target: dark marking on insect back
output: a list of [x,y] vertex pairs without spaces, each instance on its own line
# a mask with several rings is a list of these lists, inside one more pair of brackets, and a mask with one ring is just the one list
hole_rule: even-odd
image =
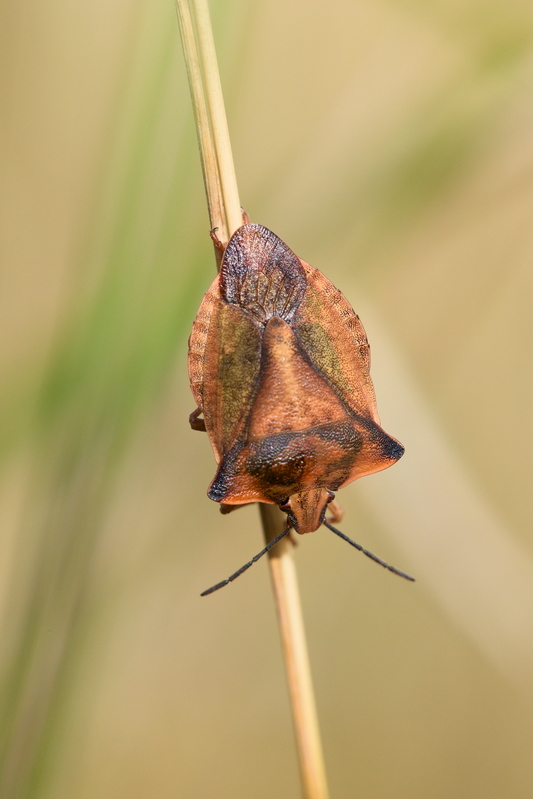
[[214,501],[218,502],[222,502],[227,498],[231,491],[232,484],[234,477],[238,470],[238,463],[244,446],[242,442],[237,442],[225,455],[221,463],[208,492],[208,497]]
[[[257,480],[265,496],[277,502],[284,497],[310,488],[309,475],[313,475],[311,485],[329,487],[335,490],[347,479],[363,443],[363,437],[353,421],[348,419],[317,426],[301,431],[278,434],[249,442],[241,452],[240,469]],[[224,476],[235,468],[236,459],[232,452],[232,457],[221,468],[216,481],[220,488],[229,486],[230,480]]]
[[305,272],[300,261],[290,248],[268,229],[258,224],[245,224],[234,233],[224,253],[220,274],[220,285],[223,298],[226,302],[237,305],[264,325],[274,315],[290,323],[303,298],[307,284]]
[[252,442],[250,448],[250,455],[247,462],[248,471],[260,480],[266,486],[270,485],[286,489],[290,493],[289,489],[297,487],[304,473],[307,463],[304,448],[289,448],[289,444],[299,437],[299,434],[283,433],[266,437],[256,442]]
[[385,434],[382,438],[382,453],[384,457],[393,460],[399,460],[403,456],[405,449],[401,443]]

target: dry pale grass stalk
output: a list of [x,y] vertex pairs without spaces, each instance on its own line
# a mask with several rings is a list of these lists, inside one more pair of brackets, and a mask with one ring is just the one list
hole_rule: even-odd
[[[286,535],[269,553],[270,569],[280,629],[292,709],[304,799],[328,799],[328,792],[318,719],[314,697],[310,666],[304,627],[295,565],[290,550],[291,544]],[[280,533],[286,523],[285,515],[274,505],[259,504],[266,542]]]
[[184,0],[176,0],[176,5],[189,84],[193,108],[208,208],[210,221],[211,229],[217,229],[217,234],[222,241],[228,241],[228,232],[215,150],[203,82],[191,11],[188,3]]
[[[225,242],[242,223],[242,216],[212,31],[207,0],[176,0],[178,15],[194,110],[211,224],[218,229],[219,239]],[[328,799],[325,770],[296,574],[289,541],[285,538],[269,552],[269,561],[285,661],[297,746],[304,799]],[[285,515],[275,506],[259,504],[265,539],[267,543],[281,531],[286,522]]]
[[212,130],[214,146],[218,165],[218,169],[229,238],[236,229],[242,225],[242,214],[234,166],[233,157],[215,48],[207,0],[192,0],[192,5],[197,28],[199,54],[204,74],[204,83]]

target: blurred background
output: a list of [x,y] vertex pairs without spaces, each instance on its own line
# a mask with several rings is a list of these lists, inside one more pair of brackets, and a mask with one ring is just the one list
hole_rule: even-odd
[[[399,465],[343,489],[344,531],[391,563],[416,575],[414,586],[395,578],[356,553],[324,529],[301,540],[296,554],[332,799],[502,799],[531,797],[533,778],[533,557],[531,488],[531,301],[533,233],[533,9],[521,0],[346,2],[255,2],[214,0],[212,12],[242,201],[252,220],[266,225],[340,287],[363,320],[372,346],[373,374],[383,426],[407,447]],[[239,566],[262,547],[256,507],[223,518],[205,493],[216,466],[207,439],[186,423],[194,406],[186,373],[187,337],[200,300],[214,275],[213,253],[177,24],[172,0],[38,1],[0,6],[2,276],[0,297],[2,390],[0,400],[1,799],[175,799],[295,797],[299,789],[287,694],[266,561],[208,600],[198,594]]]

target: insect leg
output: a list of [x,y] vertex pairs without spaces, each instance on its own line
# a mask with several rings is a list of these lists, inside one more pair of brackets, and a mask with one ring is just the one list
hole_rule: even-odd
[[198,417],[204,412],[200,408],[196,408],[196,410],[191,413],[189,417],[189,422],[191,429],[206,432],[205,420]]
[[217,229],[219,228],[215,228],[210,231],[210,236],[216,248],[222,252],[224,251],[225,247],[216,234]]
[[324,525],[333,532],[365,555],[393,573],[410,581],[415,581],[415,578],[406,573],[395,568],[384,561],[351,539],[326,521],[323,521]]
[[328,503],[327,510],[332,514],[328,518],[328,522],[337,524],[341,522],[344,516],[344,510],[341,506],[335,499]]
[[206,596],[223,587],[234,580],[250,567],[280,541],[288,532],[290,528],[286,527],[283,532],[270,541],[265,548],[252,558],[249,562],[245,564],[228,578],[220,582],[201,593],[201,596]]
[[335,494],[331,491],[327,489],[328,496],[326,509],[332,514],[328,518],[329,523],[340,523],[342,520],[344,515],[344,511],[342,507],[335,498]]

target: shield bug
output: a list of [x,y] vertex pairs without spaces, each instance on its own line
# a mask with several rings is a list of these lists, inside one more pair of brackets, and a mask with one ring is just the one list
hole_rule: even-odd
[[383,562],[335,529],[325,517],[328,504],[333,511],[332,522],[341,518],[334,499],[336,491],[358,478],[389,467],[403,455],[404,447],[381,429],[370,372],[370,351],[363,325],[345,298],[322,273],[295,255],[285,243],[263,225],[246,223],[234,233],[224,250],[220,271],[201,302],[189,341],[189,373],[192,391],[199,408],[189,417],[192,428],[207,431],[218,466],[207,495],[227,512],[236,506],[256,502],[276,504],[287,514],[287,529],[242,569],[204,594],[227,583],[251,565],[291,528],[304,535],[324,524],[378,562],[402,576],[413,579]]

